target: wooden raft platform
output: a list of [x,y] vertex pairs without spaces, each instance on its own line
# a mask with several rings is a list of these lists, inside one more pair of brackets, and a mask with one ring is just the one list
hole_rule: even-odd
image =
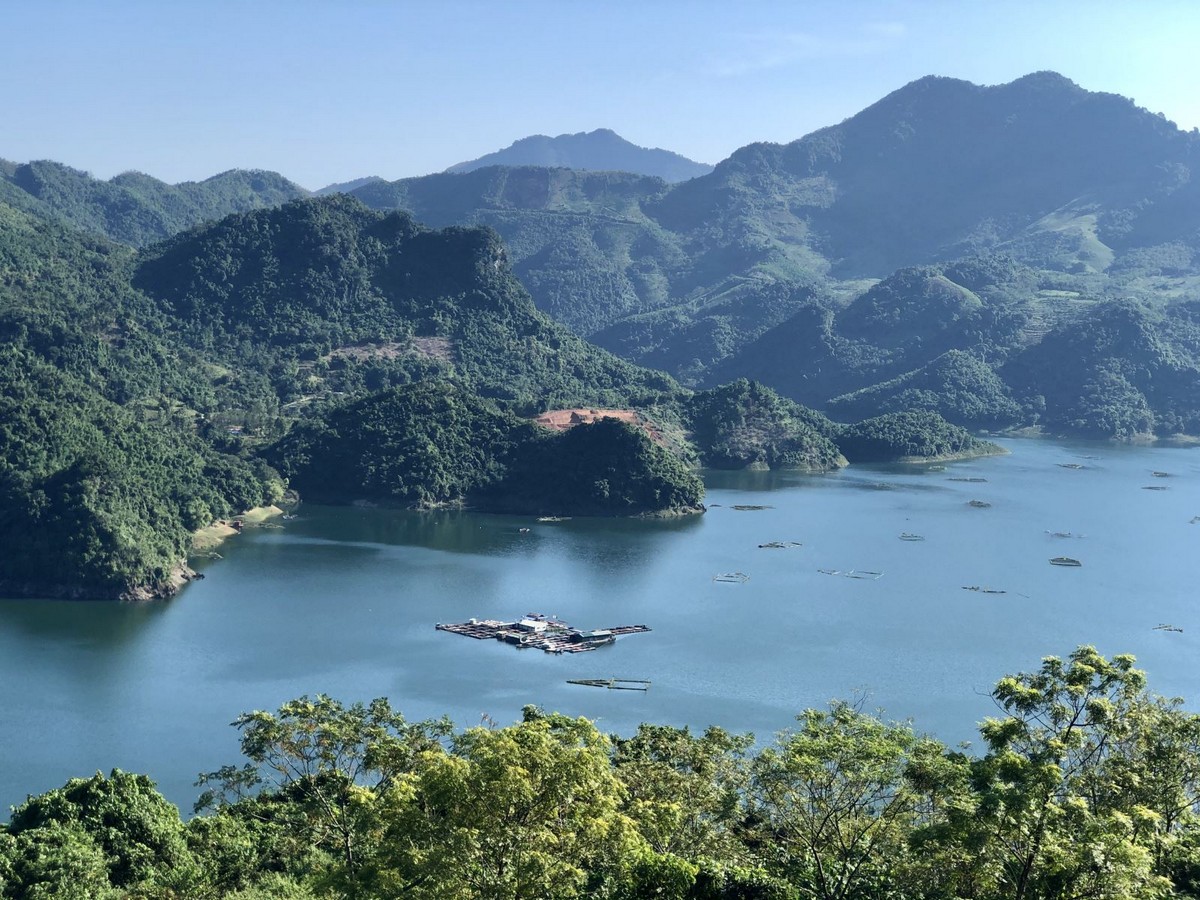
[[435,629],[480,640],[489,639],[500,640],[520,648],[538,648],[550,653],[574,653],[590,651],[615,642],[617,636],[648,632],[652,629],[645,625],[620,625],[605,629],[589,630],[578,629],[555,617],[529,612],[521,619],[513,621],[471,619],[464,623],[437,623]]

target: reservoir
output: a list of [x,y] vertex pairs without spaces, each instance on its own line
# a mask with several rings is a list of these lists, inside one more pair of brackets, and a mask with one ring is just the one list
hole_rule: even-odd
[[[572,520],[556,522],[468,513],[304,506],[279,528],[250,529],[219,548],[225,559],[199,565],[206,576],[169,602],[141,604],[0,600],[0,818],[24,797],[112,767],[149,774],[168,798],[189,812],[197,773],[240,761],[232,721],[242,710],[271,709],[296,696],[324,692],[346,702],[385,696],[411,720],[449,714],[460,727],[517,721],[525,704],[592,718],[606,731],[629,734],[642,720],[702,729],[711,723],[769,741],[803,709],[846,697],[954,744],[978,741],[977,722],[997,712],[988,694],[997,679],[1089,642],[1106,654],[1133,653],[1148,673],[1150,690],[1199,706],[1200,450],[1008,439],[1009,455],[937,466],[855,466],[827,476],[771,472],[707,473],[709,513],[681,520]],[[555,615],[584,630],[636,623],[652,628],[591,652],[557,655],[436,631],[435,624],[480,619],[512,620],[530,612]],[[651,680],[645,693],[567,684],[568,679],[614,678]],[[1080,566],[1050,565],[1056,556],[1079,560]],[[714,580],[739,571],[749,579]]]

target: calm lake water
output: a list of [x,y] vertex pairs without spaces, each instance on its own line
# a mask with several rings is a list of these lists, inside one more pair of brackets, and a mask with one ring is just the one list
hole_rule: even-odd
[[[855,698],[952,743],[977,739],[976,722],[995,711],[987,692],[1004,673],[1033,669],[1045,654],[1065,655],[1082,642],[1137,655],[1153,690],[1200,705],[1200,614],[1196,602],[1200,534],[1200,449],[1139,448],[1008,439],[1011,455],[945,466],[854,467],[836,474],[711,473],[707,515],[680,521],[575,520],[546,524],[515,517],[304,506],[286,528],[249,530],[221,548],[226,559],[203,564],[206,577],[167,603],[139,604],[0,601],[0,810],[75,777],[114,767],[151,774],[171,800],[190,810],[196,773],[238,760],[236,731],[227,725],[239,712],[322,691],[349,702],[385,695],[412,720],[449,713],[460,726],[517,720],[524,704],[595,718],[605,730],[628,734],[640,721],[751,731],[764,741],[793,724],[797,711],[836,698]],[[477,617],[509,619],[529,611],[555,614],[581,628],[644,623],[654,630],[591,653],[557,656],[434,631],[434,624]],[[652,680],[645,694],[567,685],[566,678],[614,677]],[[880,571],[878,581],[823,574],[818,569]],[[751,576],[742,584],[714,582],[713,575],[734,570]],[[1082,568],[1055,568],[1047,560],[1061,554],[1082,560]],[[761,549],[768,541],[799,541],[801,547]],[[971,584],[1007,592],[993,595],[963,590]],[[1182,633],[1154,630],[1162,622],[1185,629]],[[901,541],[902,532],[921,534],[925,541]]]

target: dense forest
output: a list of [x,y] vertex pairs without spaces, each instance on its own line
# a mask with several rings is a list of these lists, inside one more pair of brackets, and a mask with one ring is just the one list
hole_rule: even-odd
[[605,735],[592,723],[527,707],[519,724],[456,730],[448,720],[410,722],[384,699],[347,706],[323,694],[237,717],[243,761],[200,776],[196,816],[185,822],[146,776],[119,772],[77,779],[15,807],[9,825],[0,827],[0,897],[10,900],[41,898],[416,898],[472,900],[570,898],[710,900],[842,900],[874,898],[1001,900],[1159,900],[1200,895],[1200,717],[1150,691],[1132,656],[1107,657],[1082,646],[1065,658],[1047,657],[1036,670],[1002,677],[992,693],[999,714],[981,723],[979,749],[950,748],[930,736],[844,701],[805,711],[771,742],[710,727],[702,733],[648,722],[629,735]]
[[[839,425],[748,381],[694,395],[663,374],[629,364],[577,337],[538,311],[507,265],[506,248],[488,228],[425,229],[405,213],[373,211],[351,197],[336,195],[235,214],[137,252],[0,203],[0,382],[4,386],[0,534],[17,551],[0,560],[0,583],[7,594],[113,597],[167,596],[188,578],[189,533],[280,497],[288,482],[310,498],[340,503],[360,499],[416,506],[470,504],[482,509],[552,515],[670,515],[702,509],[703,488],[692,465],[789,467],[822,470],[842,465]],[[558,435],[531,424],[533,414],[578,406],[637,411],[645,430],[602,421]],[[926,421],[932,436],[946,425],[934,416]]]

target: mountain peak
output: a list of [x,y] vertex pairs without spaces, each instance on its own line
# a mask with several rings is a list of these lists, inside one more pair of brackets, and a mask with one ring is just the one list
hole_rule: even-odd
[[599,128],[589,132],[581,132],[551,137],[539,134],[514,141],[508,148],[447,168],[447,173],[462,173],[489,166],[534,166],[601,171],[619,171],[659,177],[669,182],[683,181],[708,173],[713,168],[666,150],[636,146],[608,128]]

